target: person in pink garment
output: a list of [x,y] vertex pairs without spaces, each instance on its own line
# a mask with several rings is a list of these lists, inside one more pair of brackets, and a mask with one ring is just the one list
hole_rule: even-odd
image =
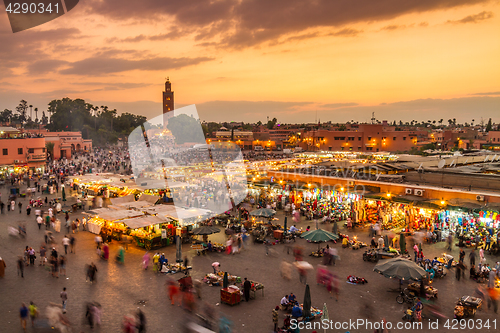
[[148,267],[150,262],[150,257],[148,253],[146,252],[143,257],[143,266],[144,270],[147,270]]

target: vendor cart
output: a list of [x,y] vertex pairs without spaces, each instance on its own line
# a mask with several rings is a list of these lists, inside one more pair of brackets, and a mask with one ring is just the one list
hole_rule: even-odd
[[206,254],[207,250],[207,248],[203,243],[201,244],[193,244],[191,247],[192,249],[196,251],[197,255],[200,256],[200,254]]
[[464,296],[459,299],[456,305],[454,311],[454,318],[459,320],[468,317],[474,317],[477,310],[480,310],[482,305],[482,299],[469,296]]
[[167,246],[171,243],[169,238],[162,238],[161,236],[155,237],[142,237],[134,236],[137,245],[146,249],[146,250],[150,250],[154,248],[158,248]]
[[437,299],[438,295],[438,289],[435,288],[431,286],[424,286],[425,294],[426,295],[421,295],[420,292],[420,283],[422,282],[413,282],[415,283],[411,283],[407,286],[408,290],[413,292],[421,297],[425,297],[427,299],[433,299],[431,298]]

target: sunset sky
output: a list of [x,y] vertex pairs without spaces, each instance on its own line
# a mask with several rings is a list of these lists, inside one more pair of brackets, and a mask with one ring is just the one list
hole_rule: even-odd
[[161,113],[161,94],[166,76],[170,77],[175,95],[176,108],[195,103],[203,120],[257,122],[276,117],[280,123],[313,122],[318,118],[323,122],[369,121],[372,111],[378,120],[434,120],[454,118],[461,122],[491,118],[500,123],[500,1],[464,0],[217,0],[119,0],[83,0],[69,13],[41,26],[13,34],[4,7],[0,4],[0,109],[14,109],[21,98],[41,110],[46,110],[48,101],[65,97],[84,99],[94,105],[106,105],[119,111],[141,114],[151,118]]

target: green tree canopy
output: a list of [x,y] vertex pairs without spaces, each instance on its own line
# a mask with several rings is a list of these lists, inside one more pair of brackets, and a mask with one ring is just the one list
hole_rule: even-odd
[[177,144],[181,144],[189,142],[198,143],[205,143],[205,138],[199,120],[196,119],[185,114],[180,114],[180,115],[173,117],[169,119],[167,127],[172,133]]

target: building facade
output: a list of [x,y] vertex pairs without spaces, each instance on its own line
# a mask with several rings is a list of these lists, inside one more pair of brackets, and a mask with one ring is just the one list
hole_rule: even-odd
[[301,136],[300,145],[304,150],[313,151],[342,151],[365,152],[403,152],[408,151],[417,146],[418,136],[421,134],[417,131],[397,131],[390,127],[385,127],[381,124],[362,124],[358,125],[351,125],[349,129],[343,131],[339,130],[331,130],[323,129],[305,132]]
[[46,155],[45,138],[39,135],[24,133],[14,128],[0,127],[0,176],[3,177],[13,174],[23,174],[29,172],[43,172],[46,160]]

